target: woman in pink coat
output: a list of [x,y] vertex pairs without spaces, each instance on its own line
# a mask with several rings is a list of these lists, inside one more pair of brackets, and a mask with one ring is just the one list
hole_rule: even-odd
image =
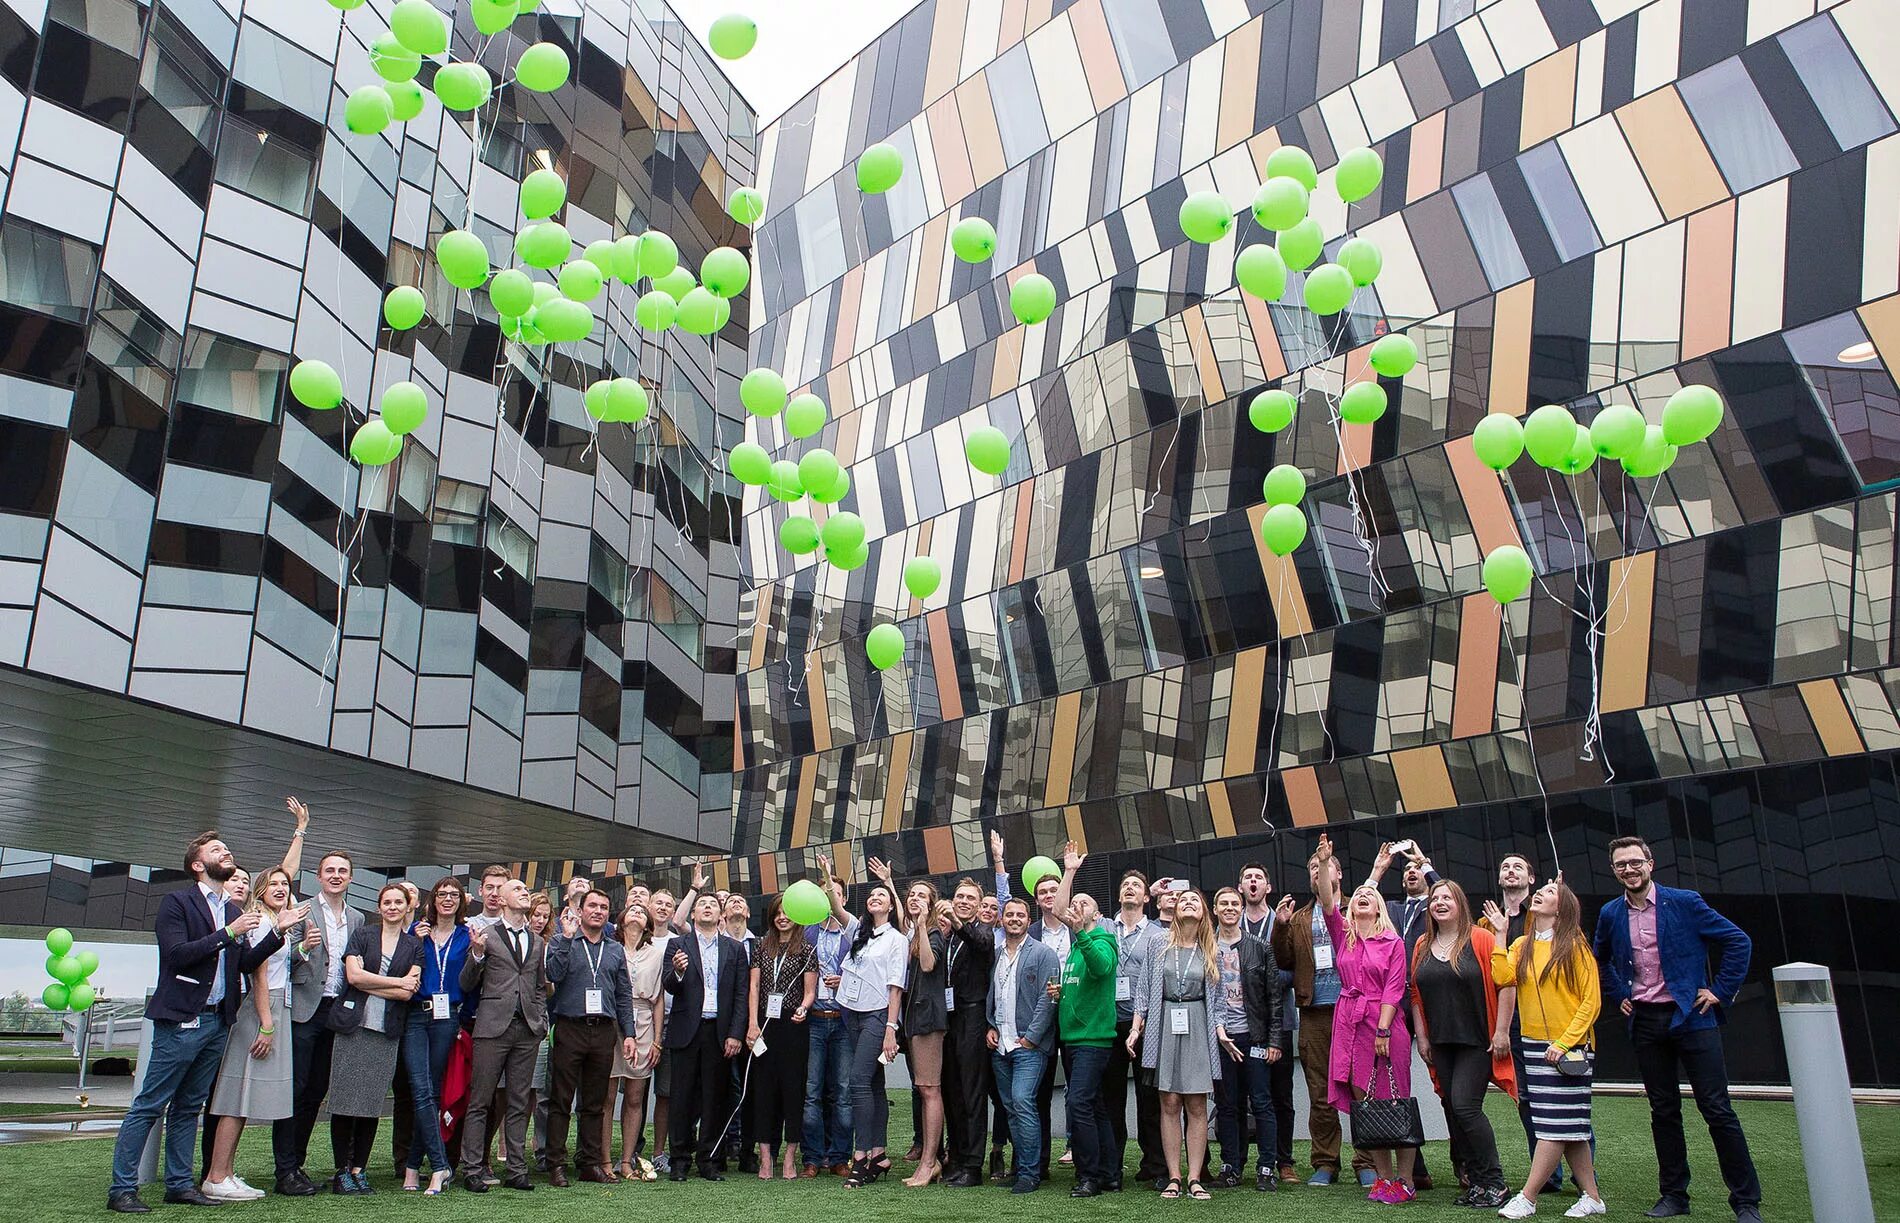
[[[1411,1043],[1403,1009],[1408,983],[1404,945],[1390,921],[1385,902],[1375,887],[1366,884],[1353,892],[1343,918],[1333,873],[1323,867],[1316,874],[1319,901],[1333,946],[1342,989],[1334,1012],[1329,1071],[1329,1103],[1348,1115],[1354,1100],[1370,1096],[1381,1098],[1410,1098]],[[1403,1148],[1392,1150],[1370,1151],[1378,1178],[1367,1199],[1388,1204],[1408,1202],[1416,1196],[1411,1180],[1416,1150]],[[1322,862],[1333,855],[1330,839],[1322,834],[1316,856]]]

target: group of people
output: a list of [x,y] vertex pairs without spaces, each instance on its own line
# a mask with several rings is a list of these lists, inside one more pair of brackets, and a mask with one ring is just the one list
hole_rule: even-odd
[[[1011,894],[1001,836],[991,834],[993,891],[965,876],[944,897],[929,879],[899,886],[875,857],[854,899],[827,857],[817,858],[829,916],[801,927],[774,896],[756,933],[745,897],[711,890],[699,868],[685,897],[635,883],[619,903],[584,877],[570,880],[559,902],[497,865],[470,881],[383,885],[373,918],[349,907],[350,855],[325,853],[311,902],[294,897],[309,810],[289,799],[298,824],[285,860],[252,880],[211,832],[186,848],[192,886],[164,897],[156,920],[160,962],[143,1082],[118,1134],[108,1206],[141,1213],[138,1166],[153,1125],[165,1118],[164,1200],[206,1206],[264,1197],[234,1170],[245,1122],[272,1122],[275,1192],[296,1197],[320,1191],[305,1169],[316,1119],[328,1107],[336,1194],[365,1194],[379,1119],[395,1087],[392,1155],[407,1191],[532,1189],[535,1166],[548,1183],[723,1179],[730,1162],[760,1179],[835,1176],[855,1191],[893,1174],[885,1070],[903,1055],[914,1087],[910,1187],[1007,1182],[1015,1193],[1035,1192],[1051,1175],[1051,1105],[1061,1067],[1076,1199],[1124,1189],[1131,1083],[1139,1161],[1133,1177],[1168,1198],[1208,1199],[1211,1189],[1295,1184],[1293,1062],[1306,1076],[1312,1186],[1340,1180],[1342,1112],[1366,1133],[1412,1098],[1415,1046],[1445,1107],[1458,1204],[1528,1218],[1569,1169],[1579,1194],[1566,1217],[1606,1213],[1591,1159],[1594,1031],[1605,995],[1627,1021],[1651,1107],[1661,1195],[1648,1217],[1687,1214],[1689,1178],[1679,1096],[1684,1073],[1709,1125],[1737,1220],[1759,1220],[1760,1186],[1728,1095],[1718,1026],[1745,979],[1751,941],[1696,894],[1656,885],[1651,850],[1636,837],[1611,842],[1611,865],[1624,889],[1585,935],[1578,898],[1559,876],[1537,887],[1530,857],[1507,854],[1482,912],[1409,841],[1382,846],[1365,881],[1348,892],[1341,860],[1324,834],[1307,863],[1311,901],[1277,900],[1266,867],[1253,862],[1211,896],[1188,881],[1121,874],[1111,915],[1075,884],[1086,857],[1072,843],[1029,898]],[[1353,1172],[1371,1202],[1402,1204],[1433,1183],[1414,1138],[1354,1149]],[[1512,1192],[1482,1103],[1491,1085],[1515,1098],[1531,1152],[1526,1179]],[[1388,903],[1380,884],[1402,862],[1402,897]],[[202,1167],[193,1164],[200,1113],[206,1123]]]

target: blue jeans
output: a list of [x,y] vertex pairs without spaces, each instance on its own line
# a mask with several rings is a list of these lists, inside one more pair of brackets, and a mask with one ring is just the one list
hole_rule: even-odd
[[201,1012],[197,1028],[185,1028],[176,1022],[156,1021],[143,1084],[122,1122],[114,1148],[111,1192],[134,1191],[138,1186],[139,1163],[151,1130],[163,1115],[166,1133],[163,1177],[168,1192],[193,1188],[198,1123],[219,1070],[228,1035],[228,1025],[216,1011]]
[[440,1088],[459,1027],[456,1019],[431,1019],[428,1006],[411,1006],[402,1037],[401,1064],[407,1074],[415,1119],[415,1128],[406,1159],[407,1169],[419,1171],[426,1153],[432,1171],[453,1171],[441,1134],[441,1119],[437,1106]]
[[802,1133],[803,1163],[825,1169],[849,1161],[852,1153],[852,1107],[848,1081],[849,1059],[844,1019],[838,1014],[812,1013],[808,1018],[810,1049],[806,1078]]
[[1008,1126],[1012,1152],[1012,1169],[1016,1179],[1040,1180],[1042,1136],[1037,1108],[1037,1095],[1047,1056],[1042,1050],[1018,1048],[1007,1054],[992,1052],[992,1070],[1008,1115]]
[[887,1031],[887,1011],[881,1008],[872,1012],[845,1011],[846,1044],[848,1053],[853,1125],[853,1150],[871,1154],[884,1150],[887,1138],[889,1104],[885,1089],[884,1065],[880,1060]]
[[1122,1170],[1111,1162],[1119,1151],[1112,1121],[1104,1104],[1101,1090],[1111,1051],[1109,1046],[1065,1045],[1063,1049],[1067,1081],[1068,1133],[1078,1179],[1102,1183],[1119,1180]]
[[[1246,1113],[1251,1113],[1258,1150],[1258,1167],[1271,1169],[1274,1165],[1277,1142],[1277,1118],[1272,1097],[1272,1065],[1263,1058],[1248,1056],[1236,1063],[1222,1050],[1221,1077],[1215,1081],[1216,1127],[1220,1143],[1222,1164],[1244,1174],[1247,1169],[1248,1144],[1244,1124]],[[1244,1043],[1239,1046],[1247,1052],[1252,1047]]]

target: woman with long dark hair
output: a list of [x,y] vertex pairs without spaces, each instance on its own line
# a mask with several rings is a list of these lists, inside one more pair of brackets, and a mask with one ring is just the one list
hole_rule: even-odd
[[[617,927],[627,961],[635,1023],[635,1055],[629,1060],[617,1050],[612,1082],[620,1093],[621,1145],[618,1179],[657,1181],[659,1173],[650,1162],[635,1155],[646,1124],[648,1094],[659,1058],[663,998],[664,942],[654,940],[654,919],[645,905],[630,898]],[[610,1152],[614,1112],[612,1089],[602,1116],[605,1129],[601,1150]]]
[[[410,1007],[402,1038],[401,1061],[408,1074],[409,1097],[418,1120],[435,1112],[435,1106],[442,1098],[443,1081],[461,1024],[463,1001],[459,978],[468,954],[470,937],[466,924],[467,894],[458,878],[446,875],[429,890],[426,908],[411,932],[423,942],[422,983]],[[406,1191],[419,1189],[420,1170],[430,1145],[419,1135],[409,1144],[402,1188]],[[432,1124],[439,1130],[442,1122],[438,1113]]]
[[805,1021],[817,993],[817,960],[803,929],[784,912],[781,894],[772,898],[767,907],[764,934],[756,947],[749,976],[749,1046],[765,1041],[765,1052],[752,1058],[750,1095],[753,1112],[752,1132],[758,1144],[759,1179],[772,1179],[774,1145],[778,1148],[783,1179],[797,1178],[797,1151],[802,1139],[804,1094],[809,1061],[809,1031]]
[[[832,892],[834,914],[851,925],[850,948],[841,965],[838,993],[844,1013],[852,1107],[854,1152],[851,1170],[844,1182],[847,1188],[857,1189],[879,1180],[891,1166],[885,1150],[888,1125],[888,1102],[884,1089],[884,1068],[897,1054],[903,988],[908,964],[908,943],[893,921],[899,904],[895,889],[882,879],[871,884],[865,898],[863,920],[854,922],[843,909],[838,890]],[[873,874],[884,874],[883,864],[872,860]]]

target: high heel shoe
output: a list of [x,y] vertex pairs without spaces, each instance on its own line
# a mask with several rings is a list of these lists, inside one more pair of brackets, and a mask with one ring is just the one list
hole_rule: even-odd
[[[929,1166],[927,1165],[919,1168],[916,1174],[902,1182],[906,1186],[916,1188],[924,1187],[941,1181],[945,1176],[941,1165]],[[928,1166],[928,1176],[924,1174]]]

